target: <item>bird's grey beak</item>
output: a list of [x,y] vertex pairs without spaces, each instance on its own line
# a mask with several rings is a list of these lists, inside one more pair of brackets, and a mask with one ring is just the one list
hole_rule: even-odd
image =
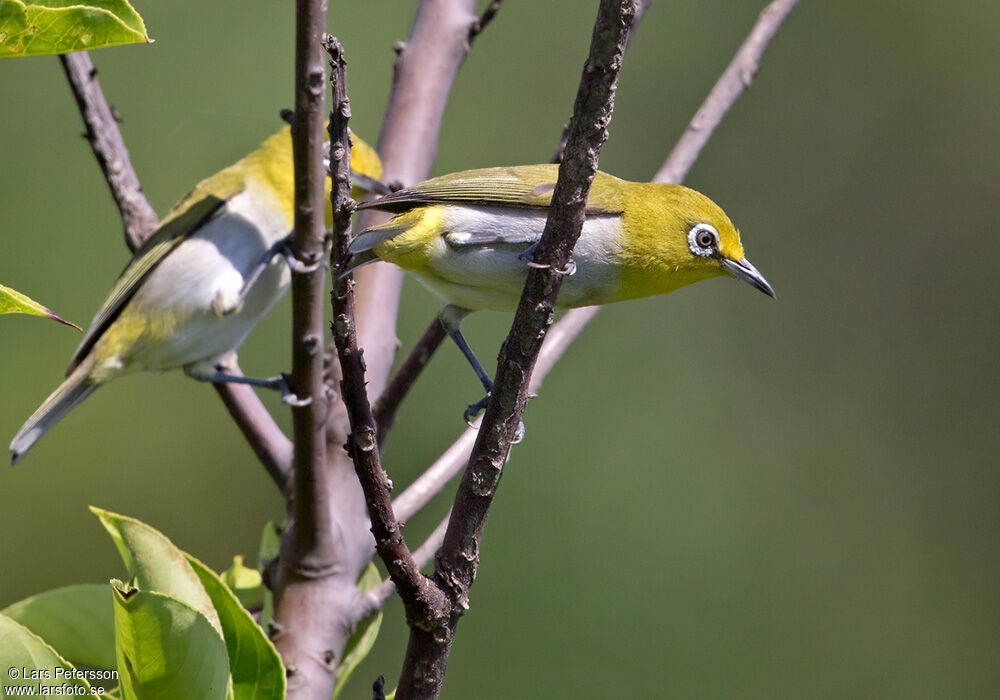
[[721,259],[721,267],[729,274],[735,278],[746,282],[772,298],[776,298],[776,294],[771,286],[759,271],[746,259],[735,261],[725,258]]

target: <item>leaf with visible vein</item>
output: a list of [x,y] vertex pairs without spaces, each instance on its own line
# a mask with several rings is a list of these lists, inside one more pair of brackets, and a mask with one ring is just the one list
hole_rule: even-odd
[[65,53],[133,43],[150,43],[143,20],[127,0],[30,0],[3,0],[0,4],[0,58]]

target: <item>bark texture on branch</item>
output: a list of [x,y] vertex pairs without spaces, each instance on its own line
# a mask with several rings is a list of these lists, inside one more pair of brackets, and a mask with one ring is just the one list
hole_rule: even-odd
[[325,318],[325,169],[323,161],[326,79],[321,41],[326,24],[326,0],[296,0],[295,69],[295,114],[291,125],[294,177],[294,234],[289,248],[297,264],[292,268],[292,369],[288,385],[298,401],[292,408],[294,435],[293,498],[291,504],[292,526],[283,538],[275,594],[275,613],[271,636],[285,663],[290,697],[315,697],[332,681],[338,658],[337,648],[345,643],[349,632],[315,611],[334,600],[343,544],[332,503],[333,476],[327,468],[325,427],[329,402],[324,380]]
[[[347,449],[364,492],[371,520],[376,550],[386,565],[391,579],[402,594],[408,617],[419,618],[427,613],[422,609],[424,596],[440,592],[430,590],[403,538],[400,526],[393,515],[389,492],[391,485],[381,463],[377,437],[377,428],[365,387],[365,365],[358,345],[355,319],[353,279],[349,276],[337,278],[331,295],[333,310],[332,332],[342,371],[341,389],[350,424]],[[331,81],[334,87],[334,117],[331,121],[331,166],[335,180],[333,196],[334,225],[331,264],[335,272],[346,268],[350,258],[350,217],[355,204],[349,199],[350,157],[346,119],[339,119],[347,106],[345,82],[345,65],[341,47],[333,41],[328,45],[333,67]]]
[[145,195],[132,165],[113,112],[106,100],[97,77],[97,70],[86,52],[59,55],[60,61],[70,85],[86,127],[86,137],[101,168],[121,216],[126,244],[133,252],[158,227],[159,219]]

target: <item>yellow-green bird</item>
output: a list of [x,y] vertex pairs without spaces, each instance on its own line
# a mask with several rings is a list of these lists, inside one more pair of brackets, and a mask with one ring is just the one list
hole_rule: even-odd
[[[556,164],[470,170],[438,177],[362,205],[396,213],[394,219],[366,230],[352,241],[350,269],[380,259],[415,272],[422,282],[448,302],[438,318],[472,365],[488,394],[493,384],[460,332],[459,323],[470,311],[484,309],[514,311],[520,298],[535,244],[541,237],[558,173]],[[729,274],[773,297],[775,292],[758,270],[746,259],[739,233],[723,210],[708,197],[681,185],[631,182],[598,171],[589,194],[584,226],[558,297],[558,306],[565,308],[604,304],[665,293],[710,277]],[[466,410],[466,421],[485,406],[485,398]]]
[[[171,210],[151,237],[136,251],[94,319],[72,359],[66,379],[23,425],[9,446],[14,464],[52,427],[99,386],[128,373],[183,368],[192,378],[212,382],[232,381],[288,391],[281,377],[261,379],[228,376],[226,360],[289,287],[291,258],[285,245],[293,227],[293,168],[290,130],[287,126],[237,163],[202,181]],[[375,185],[381,176],[381,164],[374,150],[355,136],[351,161],[358,182]],[[328,225],[332,214],[327,200]]]

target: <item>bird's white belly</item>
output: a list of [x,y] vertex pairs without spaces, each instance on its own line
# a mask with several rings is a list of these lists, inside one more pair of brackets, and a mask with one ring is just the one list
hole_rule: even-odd
[[[447,218],[448,232],[433,242],[426,271],[417,271],[423,283],[450,303],[471,309],[515,310],[530,267],[519,257],[530,245],[526,240],[538,240],[544,228],[547,213],[528,209],[509,209],[499,218],[495,208],[467,207],[452,207]],[[558,301],[559,306],[572,307],[603,303],[613,298],[618,286],[617,254],[621,247],[621,219],[613,215],[587,218],[573,254],[576,272],[564,278]],[[461,244],[465,234],[473,241],[477,235],[495,238],[495,243]]]
[[227,209],[171,252],[148,276],[128,306],[148,318],[176,318],[174,332],[164,339],[139,344],[140,351],[132,359],[133,369],[166,370],[212,359],[238,348],[253,328],[282,296],[290,285],[290,274],[283,256],[273,258],[239,305],[237,300],[246,278],[271,247],[288,234],[283,217],[261,212],[246,192],[229,203]]

